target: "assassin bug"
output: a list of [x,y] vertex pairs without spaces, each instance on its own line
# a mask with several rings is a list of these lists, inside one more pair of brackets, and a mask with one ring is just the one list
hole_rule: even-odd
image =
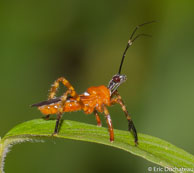
[[[127,110],[125,105],[122,99],[117,90],[120,85],[125,82],[127,78],[126,75],[122,75],[121,72],[122,66],[128,49],[132,44],[135,40],[141,36],[151,36],[146,34],[140,34],[134,37],[135,34],[138,28],[151,23],[155,21],[150,21],[152,22],[147,22],[140,25],[136,26],[132,33],[125,49],[122,57],[121,62],[118,73],[113,76],[109,83],[107,87],[103,85],[95,87],[91,87],[87,89],[87,91],[82,94],[78,95],[75,90],[73,86],[63,77],[58,78],[54,83],[51,88],[48,99],[49,100],[31,105],[37,107],[45,115],[48,120],[50,114],[57,114],[57,117],[55,129],[53,135],[57,135],[59,128],[59,124],[61,119],[64,112],[71,112],[75,111],[82,110],[87,114],[94,113],[96,118],[97,124],[99,126],[101,126],[101,121],[98,112],[102,113],[102,111],[105,115],[109,130],[110,137],[110,141],[113,142],[114,138],[113,128],[111,118],[107,107],[118,103],[121,107],[128,121],[128,130],[131,131],[134,137],[134,141],[137,146],[138,142],[138,138],[137,134],[136,129],[130,115]],[[60,82],[67,87],[67,91],[60,97],[55,97]]]

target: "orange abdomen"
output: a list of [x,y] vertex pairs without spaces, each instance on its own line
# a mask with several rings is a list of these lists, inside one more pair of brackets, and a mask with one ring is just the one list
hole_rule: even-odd
[[[58,102],[53,104],[41,106],[37,108],[45,115],[54,114],[58,113],[58,109],[61,102],[61,101]],[[64,106],[63,108],[63,112],[69,112],[81,110],[81,108],[80,104],[75,101],[67,101]]]

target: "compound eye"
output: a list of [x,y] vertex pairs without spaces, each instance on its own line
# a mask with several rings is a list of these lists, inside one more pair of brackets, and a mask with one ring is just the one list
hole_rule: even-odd
[[120,77],[119,76],[115,76],[114,75],[113,80],[115,83],[119,83],[120,81]]

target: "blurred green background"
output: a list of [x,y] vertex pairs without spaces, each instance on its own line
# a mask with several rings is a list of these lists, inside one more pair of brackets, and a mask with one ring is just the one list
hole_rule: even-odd
[[[159,0],[137,1],[127,0],[119,1],[59,0],[55,1],[45,0],[34,1],[30,0],[7,1],[3,0],[0,3],[0,75],[1,80],[0,89],[1,93],[0,136],[2,136],[14,126],[22,122],[41,117],[41,113],[28,105],[47,99],[48,91],[54,80],[61,76],[66,77],[73,85],[78,93],[83,93],[89,86],[107,85],[112,76],[118,72],[121,57],[131,32],[136,25],[153,20],[159,21],[141,28],[138,32],[152,34],[152,38],[142,38],[137,40],[127,53],[122,72],[128,76],[127,82],[120,87],[119,91],[125,102],[138,131],[164,139],[194,154],[193,124],[194,120],[194,78],[194,46],[193,42],[194,34],[194,1]],[[6,173],[35,173],[49,173],[58,172],[78,173],[120,172],[124,173],[133,172],[147,172],[147,167],[156,165],[118,149],[96,144],[69,140],[49,140],[44,143],[26,143],[14,146],[6,159],[5,169]],[[114,106],[109,108],[112,118],[114,129],[127,130],[127,123],[124,115],[119,106]],[[82,112],[65,113],[63,118],[92,124],[96,124],[94,115],[86,115]],[[105,128],[106,124],[102,114],[101,115]],[[61,88],[60,93],[65,90]]]

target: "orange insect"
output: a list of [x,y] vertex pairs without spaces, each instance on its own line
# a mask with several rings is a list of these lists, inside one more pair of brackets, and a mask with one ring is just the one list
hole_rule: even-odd
[[[110,135],[110,141],[113,142],[114,138],[113,128],[111,118],[107,107],[115,104],[119,104],[124,112],[126,117],[128,121],[128,130],[131,131],[134,137],[134,141],[137,146],[138,142],[138,138],[137,134],[136,129],[130,115],[127,110],[125,105],[122,99],[117,90],[120,85],[127,80],[126,75],[120,74],[123,63],[126,53],[128,49],[137,38],[141,36],[151,36],[146,34],[140,34],[133,38],[134,35],[138,28],[147,24],[154,22],[152,21],[136,26],[130,37],[130,39],[127,44],[127,46],[123,54],[121,62],[119,69],[119,72],[115,75],[113,77],[110,81],[107,87],[103,85],[95,87],[91,87],[87,89],[87,91],[82,94],[78,95],[75,90],[73,86],[63,77],[57,79],[52,86],[50,92],[49,96],[47,101],[40,102],[31,106],[36,106],[48,119],[51,114],[57,114],[56,127],[55,125],[54,135],[58,134],[59,124],[61,119],[64,112],[71,112],[75,111],[82,110],[87,114],[94,113],[97,121],[97,125],[101,127],[101,121],[98,112],[106,114],[105,115],[108,126]],[[60,82],[67,87],[67,91],[60,97],[55,97]]]

